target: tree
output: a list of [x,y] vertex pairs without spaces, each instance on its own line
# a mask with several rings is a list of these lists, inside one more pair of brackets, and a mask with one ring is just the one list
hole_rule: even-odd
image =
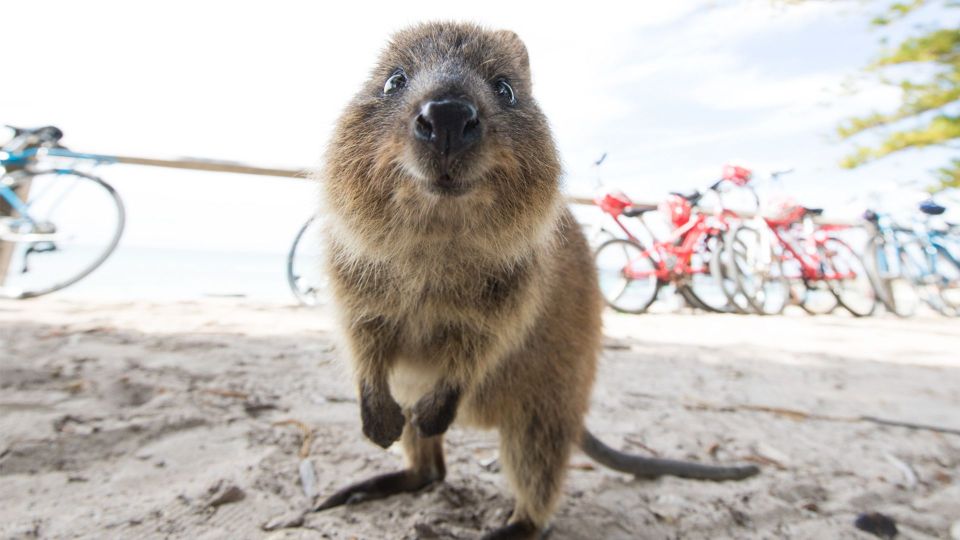
[[[960,149],[960,28],[946,26],[942,24],[938,27],[926,27],[917,35],[904,39],[880,55],[867,69],[881,77],[884,82],[898,86],[902,92],[902,103],[893,112],[877,112],[845,121],[838,128],[838,133],[843,140],[853,138],[861,134],[883,132],[881,140],[876,145],[860,145],[840,163],[847,168],[853,168],[904,150],[931,147],[942,147]],[[924,7],[941,10],[949,16],[960,4],[957,0],[912,0],[891,4],[883,14],[871,21],[878,26],[892,25]],[[933,188],[960,187],[960,159],[955,158],[934,173],[939,183]],[[891,79],[890,72],[901,73]]]

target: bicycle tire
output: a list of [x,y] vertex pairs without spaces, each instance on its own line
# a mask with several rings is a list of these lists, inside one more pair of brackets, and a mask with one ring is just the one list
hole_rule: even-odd
[[754,308],[750,305],[739,284],[738,269],[735,261],[731,258],[733,254],[732,245],[735,239],[737,227],[726,232],[722,248],[716,252],[711,260],[711,272],[714,276],[718,285],[725,295],[733,313],[742,314],[750,314],[755,313]]
[[940,245],[936,245],[935,271],[939,278],[937,285],[942,307],[941,313],[948,316],[960,316],[960,262],[952,256],[948,250]]
[[[637,260],[649,267],[651,271],[657,269],[657,262],[649,255],[643,255],[645,250],[640,243],[631,240],[615,238],[605,242],[596,249],[594,256],[598,274],[598,281],[602,297],[607,305],[619,312],[635,314],[640,314],[646,312],[656,299],[663,284],[656,276],[651,274],[645,281],[649,290],[641,293],[636,305],[626,303],[624,297],[630,287],[642,280],[626,277],[624,272],[628,263]],[[631,249],[637,253],[632,256],[627,253]],[[623,258],[619,257],[622,250]]]
[[[824,280],[820,279],[810,279],[804,276],[804,270],[803,263],[794,256],[789,254],[792,253],[782,246],[777,251],[783,273],[789,285],[790,295],[793,302],[809,315],[814,316],[833,313],[839,305],[837,298]],[[792,274],[788,270],[788,264],[796,265],[796,273]],[[780,240],[781,245],[784,240]]]
[[848,270],[853,272],[856,280],[858,275],[861,289],[864,284],[869,285],[862,295],[850,286],[853,281],[846,279],[825,279],[828,285],[842,307],[855,317],[863,317],[871,315],[875,312],[878,301],[875,284],[868,274],[866,265],[861,257],[845,242],[835,237],[828,237],[819,247],[827,272],[838,273],[844,273]]
[[[292,293],[299,303],[304,306],[313,307],[320,305],[324,303],[321,298],[323,291],[313,287],[305,289],[301,286],[301,277],[296,272],[296,264],[298,249],[302,244],[308,230],[319,217],[315,215],[307,219],[307,221],[300,227],[288,252],[286,260],[286,277],[288,285]],[[318,285],[321,289],[325,288],[325,284]]]
[[[751,247],[751,241],[738,236],[747,233],[755,235],[757,241],[752,242],[757,248],[757,255],[762,256],[763,243],[759,241],[761,232],[752,227],[742,226],[734,230],[728,247],[731,251],[731,262],[734,266],[732,271],[736,277],[739,294],[743,297],[754,313],[764,315],[777,315],[783,312],[791,297],[790,284],[783,271],[781,258],[777,254],[772,245],[769,246],[769,261],[748,255]],[[771,304],[767,302],[770,290],[775,288],[781,288],[782,301]],[[753,268],[752,275],[760,274],[762,278],[759,284],[748,281],[744,268]],[[742,263],[737,262],[738,253],[736,250],[738,245],[742,246]],[[771,288],[767,288],[767,284],[774,284]]]
[[886,268],[882,268],[880,256],[886,257],[886,239],[881,235],[874,235],[867,242],[864,252],[867,256],[865,260],[877,291],[879,300],[886,310],[899,317],[906,318],[914,315],[922,300],[920,293],[917,289],[916,278],[906,275],[905,271],[912,263],[908,260],[905,252],[901,249],[895,250],[898,258],[899,270],[896,275],[891,275]]
[[39,176],[53,173],[59,177],[68,176],[73,176],[91,181],[103,188],[107,193],[115,206],[117,221],[116,227],[102,253],[72,277],[59,281],[51,285],[33,290],[23,290],[7,297],[14,299],[26,299],[38,297],[56,292],[76,283],[89,275],[106,261],[118,246],[125,228],[126,213],[124,205],[118,193],[112,186],[96,176],[76,170],[58,170],[54,171],[40,171],[32,172],[29,176],[31,180]]
[[[691,254],[691,261],[696,257],[703,257],[702,266],[706,272],[690,274],[687,280],[679,289],[684,296],[689,295],[688,301],[704,310],[715,313],[729,313],[734,311],[727,296],[723,286],[719,284],[720,279],[712,274],[712,261],[716,253],[723,250],[723,236],[719,234],[710,234],[702,240],[702,251]],[[697,277],[706,274],[705,279],[698,280]],[[712,247],[708,246],[710,241],[714,241]],[[719,292],[714,289],[720,288]]]

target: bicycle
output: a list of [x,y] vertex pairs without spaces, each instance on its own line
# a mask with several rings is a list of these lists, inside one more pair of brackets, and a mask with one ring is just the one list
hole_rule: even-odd
[[[609,240],[598,247],[595,254],[602,295],[607,304],[618,311],[637,314],[645,312],[656,299],[661,287],[672,282],[688,305],[715,312],[739,311],[737,307],[730,303],[724,290],[730,286],[727,282],[731,277],[717,270],[717,264],[714,260],[722,250],[723,235],[737,215],[719,205],[711,215],[701,211],[699,205],[706,192],[719,192],[720,186],[729,181],[743,186],[750,178],[733,174],[732,168],[728,173],[705,190],[686,194],[674,192],[658,206],[635,205],[620,191],[611,191],[597,197],[596,202],[604,212],[611,216],[627,237]],[[658,209],[669,217],[674,229],[669,238],[658,242],[643,220],[643,214]],[[638,218],[640,224],[654,240],[649,250],[621,221],[621,216]]]
[[[13,138],[0,148],[0,297],[18,299],[32,298],[58,291],[83,279],[104,263],[117,246],[124,230],[125,214],[123,203],[114,188],[95,175],[75,169],[72,165],[78,161],[94,164],[112,163],[109,157],[72,152],[60,143],[64,133],[53,125],[30,129],[8,126],[13,132]],[[64,160],[71,160],[70,165],[58,165]]]
[[[762,215],[764,210],[758,195],[751,185],[750,190],[754,200],[755,216],[750,220],[737,224],[728,232],[724,244],[724,250],[719,258],[725,271],[734,277],[735,287],[726,290],[731,301],[741,305],[743,310],[762,315],[770,315],[781,314],[794,295],[782,278],[783,268],[772,247],[774,242],[773,235]],[[792,169],[770,172],[770,182],[775,183],[784,175],[791,173]],[[752,171],[744,170],[744,174],[752,175]]]
[[[828,313],[838,304],[857,317],[869,316],[876,310],[877,296],[873,283],[860,256],[844,241],[837,236],[837,232],[847,227],[840,225],[815,226],[812,218],[822,214],[822,209],[807,208],[785,200],[777,215],[764,215],[763,221],[772,235],[768,246],[756,230],[744,227],[735,232],[734,242],[754,247],[759,254],[751,259],[759,268],[754,269],[755,273],[765,276],[766,282],[779,283],[780,290],[788,290],[802,308],[812,314]],[[832,301],[815,302],[821,299],[832,298]],[[741,280],[741,287],[748,288]]]
[[[864,215],[865,220],[874,228],[874,234],[868,241],[865,251],[871,264],[871,269],[879,286],[880,298],[887,309],[898,316],[905,317],[913,315],[922,300],[939,313],[949,316],[960,315],[960,261],[955,254],[959,252],[950,240],[950,231],[956,227],[947,223],[947,229],[933,229],[924,221],[915,221],[912,228],[899,227],[890,214],[867,209]],[[921,202],[918,209],[927,216],[937,216],[943,214],[946,208],[930,200]]]

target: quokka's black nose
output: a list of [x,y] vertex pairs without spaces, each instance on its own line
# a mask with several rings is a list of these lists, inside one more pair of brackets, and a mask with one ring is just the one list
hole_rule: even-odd
[[480,139],[481,133],[477,108],[471,103],[463,99],[455,98],[449,98],[429,101],[423,104],[413,124],[413,131],[416,138],[424,142],[434,151],[444,157],[452,157],[462,152]]

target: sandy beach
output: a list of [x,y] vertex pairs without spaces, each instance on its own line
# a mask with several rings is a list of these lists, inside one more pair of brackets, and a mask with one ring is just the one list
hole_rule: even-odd
[[[400,453],[380,450],[361,435],[356,401],[328,311],[231,299],[168,303],[102,303],[56,299],[0,303],[0,538],[305,538],[355,539],[475,538],[477,531],[506,519],[512,504],[498,469],[495,434],[452,428],[447,441],[448,479],[419,493],[318,513],[308,511],[314,500],[348,483],[401,466]],[[950,527],[960,519],[960,434],[877,424],[866,417],[960,429],[960,321],[935,317],[901,320],[886,316],[861,320],[839,315],[812,318],[798,313],[769,318],[696,314],[615,315],[606,314],[607,339],[588,424],[599,437],[620,449],[707,462],[754,462],[763,468],[759,476],[739,483],[705,483],[669,478],[647,482],[600,468],[581,454],[575,454],[550,539],[774,538],[875,538],[852,526],[858,513],[879,511],[895,520],[903,538],[950,538]]]

